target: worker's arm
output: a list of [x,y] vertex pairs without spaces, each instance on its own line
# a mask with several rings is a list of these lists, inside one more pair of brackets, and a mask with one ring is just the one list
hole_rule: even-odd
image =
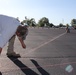
[[26,35],[28,29],[23,27],[24,26],[19,26],[17,29],[16,34],[23,48],[26,48],[26,46],[24,42]]
[[0,55],[2,51],[2,50],[1,46],[0,49]]
[[24,42],[21,37],[18,37],[19,40],[23,48],[26,48],[26,46]]

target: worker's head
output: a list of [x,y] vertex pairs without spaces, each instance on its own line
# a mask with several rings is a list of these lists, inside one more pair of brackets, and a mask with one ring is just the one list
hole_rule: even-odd
[[17,36],[21,37],[24,41],[25,40],[28,33],[28,29],[27,26],[20,26],[18,27],[16,32]]

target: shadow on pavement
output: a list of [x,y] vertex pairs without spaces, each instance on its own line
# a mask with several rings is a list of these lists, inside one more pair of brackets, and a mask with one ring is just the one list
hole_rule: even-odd
[[0,71],[0,75],[2,75],[2,73]]
[[32,62],[36,67],[41,74],[42,75],[51,75],[43,69],[35,60],[31,59]]
[[[19,60],[16,58],[12,58],[8,57],[11,61],[17,65],[22,71],[24,73],[27,75],[39,75],[37,73],[32,70],[24,64]],[[42,75],[51,75],[43,69],[35,60],[31,59],[32,62],[36,67],[41,74]],[[0,75],[2,75],[1,72]]]
[[24,75],[38,75],[38,74],[25,65],[19,60],[15,58],[12,58],[8,57],[11,61],[15,63],[23,72],[24,73],[26,74]]

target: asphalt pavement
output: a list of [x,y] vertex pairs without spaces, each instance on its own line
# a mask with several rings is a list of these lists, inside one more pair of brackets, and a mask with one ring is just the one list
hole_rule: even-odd
[[20,43],[17,38],[16,38],[15,42],[14,47],[15,52],[20,54],[21,56],[21,58],[9,58],[6,56],[7,50],[8,43],[5,47],[4,47],[1,55],[0,56],[0,75],[76,75],[76,46],[75,48],[76,44],[76,30],[74,30],[72,29],[70,33],[66,33],[66,32],[65,28],[48,28],[50,29],[46,28],[29,28],[29,33],[25,41],[27,47],[25,48],[27,49],[23,49],[20,44]]

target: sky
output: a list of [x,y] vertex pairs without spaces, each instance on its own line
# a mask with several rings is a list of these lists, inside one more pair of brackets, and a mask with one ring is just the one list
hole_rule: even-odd
[[64,24],[68,24],[66,23],[70,24],[72,19],[76,19],[76,0],[0,0],[0,14],[11,16],[17,18],[15,17],[19,17],[20,22],[21,21],[25,19],[25,16],[30,19],[31,18],[35,18],[36,23],[37,22],[43,17],[45,17],[49,19],[49,22],[54,24],[55,25],[59,25],[60,23]]

